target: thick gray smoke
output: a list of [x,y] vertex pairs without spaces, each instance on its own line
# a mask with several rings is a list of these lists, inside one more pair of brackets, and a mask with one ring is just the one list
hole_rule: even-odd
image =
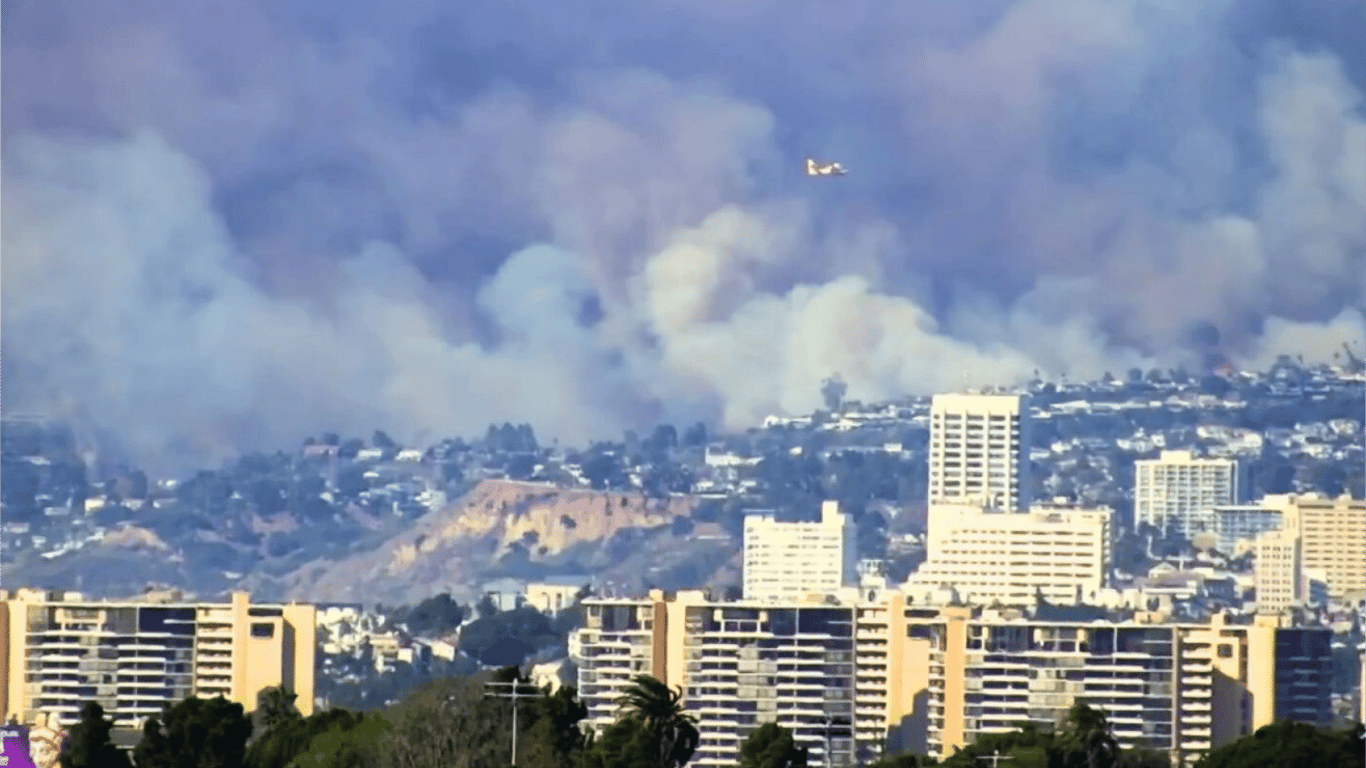
[[[1192,365],[1213,347],[1238,362],[1263,363],[1284,352],[1319,361],[1366,334],[1366,7],[1356,0],[911,2],[764,0],[453,4],[244,0],[222,3],[60,1],[3,5],[3,370],[7,408],[79,417],[152,465],[186,467],[247,447],[281,447],[325,429],[367,434],[378,426],[408,439],[480,432],[489,421],[531,421],[542,436],[578,441],[669,418],[740,428],[771,412],[819,408],[823,379],[840,372],[853,399],[871,399],[1023,379],[1036,370],[1077,377],[1152,365]],[[805,155],[842,160],[851,176],[813,180],[800,175]]]

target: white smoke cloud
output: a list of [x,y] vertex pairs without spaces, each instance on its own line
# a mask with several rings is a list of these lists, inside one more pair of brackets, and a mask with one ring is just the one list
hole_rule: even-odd
[[[1235,360],[1260,363],[1286,352],[1322,359],[1366,331],[1366,127],[1361,100],[1366,58],[1334,25],[1297,21],[1296,39],[1240,5],[1059,0],[896,7],[750,1],[719,4],[640,3],[591,25],[580,14],[511,3],[449,26],[434,4],[415,2],[387,14],[340,2],[327,22],[248,2],[232,18],[202,18],[175,4],[93,8],[76,17],[48,4],[7,9],[3,312],[6,388],[12,408],[74,412],[124,439],[135,456],[195,463],[245,447],[286,445],[324,429],[415,436],[481,432],[489,421],[531,421],[542,436],[578,441],[667,418],[746,426],[769,412],[817,407],[821,379],[841,372],[853,398],[872,399],[1056,374],[1078,377],[1192,361],[1185,338],[1194,323],[1212,322]],[[799,174],[803,154],[829,155],[855,170],[848,178],[810,180]]]

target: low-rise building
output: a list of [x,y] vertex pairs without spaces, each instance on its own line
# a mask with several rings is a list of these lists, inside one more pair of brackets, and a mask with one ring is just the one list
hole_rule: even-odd
[[1053,604],[1073,604],[1095,600],[1100,590],[1108,586],[1114,547],[1113,515],[1109,509],[1080,510],[1040,505],[1025,513],[1003,513],[965,507],[940,506],[932,511],[929,557],[909,578],[905,589],[914,590],[944,586],[953,588],[962,600],[985,604],[1023,605],[1033,603],[1040,594]]
[[585,575],[548,576],[540,580],[527,583],[525,587],[524,598],[526,604],[543,613],[553,616],[573,606],[580,595],[587,592],[590,588],[592,580],[590,576]]

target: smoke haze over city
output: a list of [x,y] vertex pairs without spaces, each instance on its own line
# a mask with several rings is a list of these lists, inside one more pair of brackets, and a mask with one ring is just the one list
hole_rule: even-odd
[[[248,448],[278,448],[325,430],[364,435],[379,427],[404,440],[479,433],[491,422],[531,422],[541,437],[580,442],[667,420],[743,428],[768,413],[819,408],[821,380],[840,372],[852,398],[868,400],[1052,375],[1081,378],[1138,367],[1200,366],[1210,354],[1260,366],[1287,352],[1318,362],[1366,334],[1366,7],[1357,0],[920,2],[731,0],[448,3],[268,0],[204,3],[155,1],[3,5],[3,340],[5,408],[75,419],[150,465],[188,468]],[[849,176],[810,179],[801,172],[805,156],[841,161]]]

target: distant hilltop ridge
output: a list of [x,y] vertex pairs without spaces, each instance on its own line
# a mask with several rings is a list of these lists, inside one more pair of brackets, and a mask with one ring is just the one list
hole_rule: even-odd
[[544,483],[484,479],[458,500],[418,517],[411,528],[373,550],[304,571],[287,590],[291,598],[336,601],[408,600],[395,594],[423,596],[449,589],[454,593],[470,590],[485,566],[517,551],[528,561],[553,566],[573,555],[587,561],[618,533],[632,529],[647,529],[670,525],[677,517],[690,518],[700,502],[692,495],[653,499],[638,493],[563,488]]

